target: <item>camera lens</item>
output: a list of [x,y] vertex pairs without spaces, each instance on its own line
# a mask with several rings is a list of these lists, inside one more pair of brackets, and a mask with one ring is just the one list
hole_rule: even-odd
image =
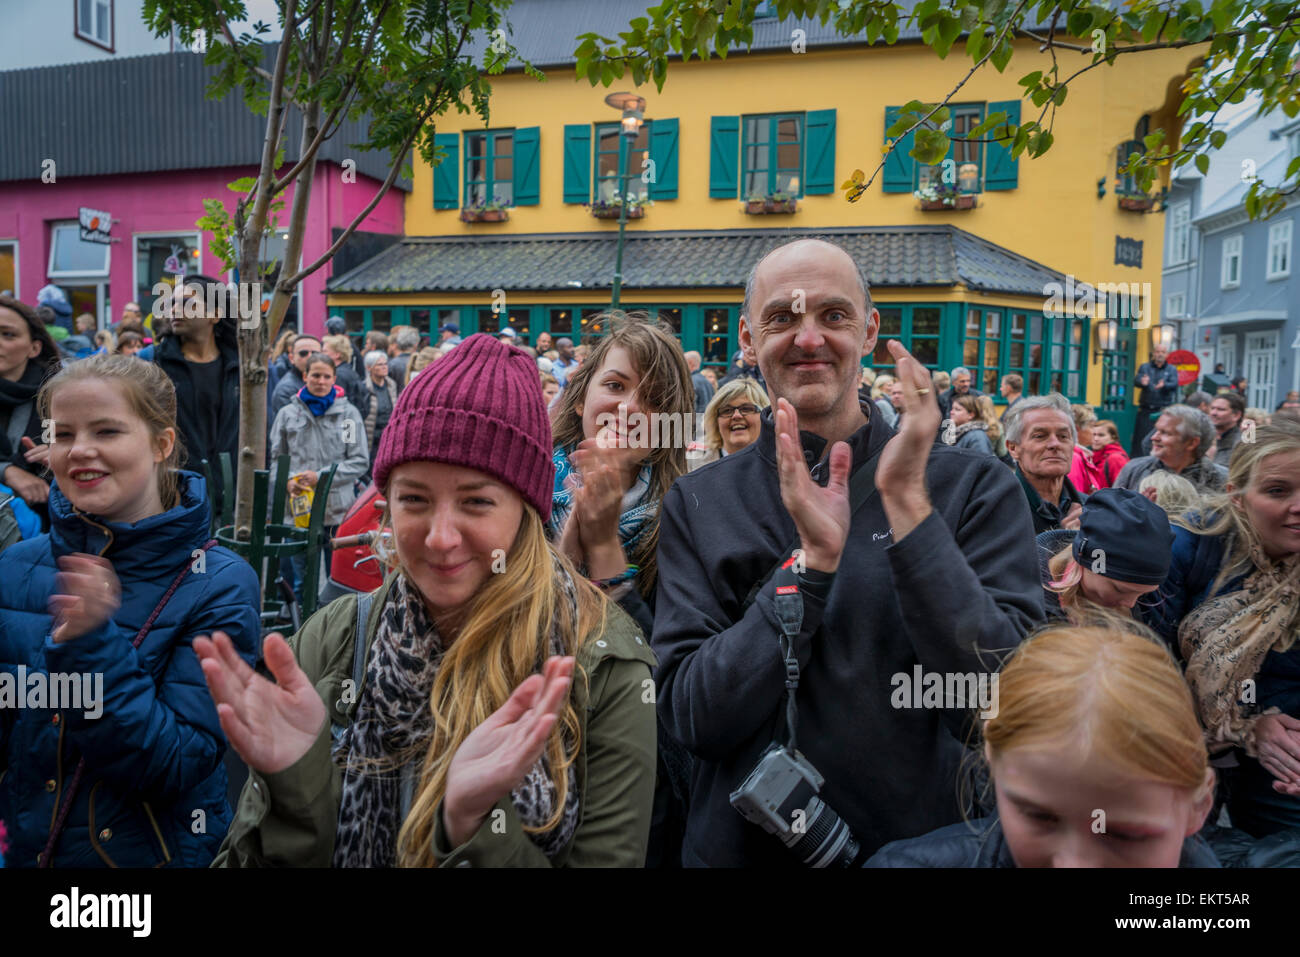
[[859,846],[847,825],[829,805],[819,797],[813,796],[806,808],[805,826],[791,836],[795,839],[788,843],[788,847],[808,866],[817,868],[850,866],[859,853]]

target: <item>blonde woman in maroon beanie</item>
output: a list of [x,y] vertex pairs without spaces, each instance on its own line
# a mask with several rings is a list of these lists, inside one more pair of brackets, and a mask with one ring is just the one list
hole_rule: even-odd
[[252,771],[215,866],[641,866],[646,856],[656,754],[651,652],[633,622],[574,569],[545,539],[553,482],[550,430],[533,360],[522,351],[480,333],[425,370],[402,391],[379,445],[373,474],[388,503],[394,545],[393,570],[375,593],[341,598],[314,615],[289,642],[272,634],[262,649],[275,684],[249,670],[221,634],[195,643],[224,731]]

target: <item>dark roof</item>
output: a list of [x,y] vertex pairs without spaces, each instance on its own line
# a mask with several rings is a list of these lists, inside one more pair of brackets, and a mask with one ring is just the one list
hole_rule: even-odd
[[[742,288],[752,267],[767,251],[793,238],[822,237],[843,246],[864,268],[873,287],[966,286],[980,291],[1042,296],[1045,284],[1066,281],[1064,274],[951,225],[807,229],[634,232],[627,235],[624,257],[624,286],[631,288]],[[328,283],[330,293],[364,293],[471,292],[504,287],[514,292],[610,288],[616,259],[616,234],[610,231],[473,237],[409,237]]]
[[[571,65],[576,62],[574,51],[578,45],[577,35],[591,31],[619,43],[619,33],[627,30],[632,19],[647,16],[648,0],[514,0],[504,16],[509,42],[534,66],[542,67]],[[753,45],[735,49],[729,56],[748,52],[791,51],[793,29],[803,29],[807,49],[868,45],[865,36],[847,38],[836,33],[833,16],[823,26],[817,18],[792,18],[779,21],[774,15],[753,20]],[[899,0],[904,13],[899,22],[899,42],[920,41],[921,31],[906,21],[915,3],[911,0]],[[490,39],[480,36],[466,46],[478,61]],[[1027,22],[1031,29],[1046,25],[1035,22],[1032,12]],[[516,60],[510,67],[519,67]]]
[[[4,148],[0,150],[0,181],[29,180],[41,176],[43,160],[54,158],[58,177],[68,177],[259,165],[267,120],[249,111],[238,89],[219,100],[208,100],[205,94],[216,68],[205,66],[203,54],[179,52],[0,72],[0,117],[4,117]],[[318,157],[337,163],[352,157],[358,171],[382,181],[391,169],[388,153],[362,150],[354,146],[367,140],[367,121],[345,121],[337,133],[323,144]],[[301,113],[292,109],[285,132],[287,162],[296,162],[301,129]],[[410,180],[399,176],[394,186],[409,191]]]

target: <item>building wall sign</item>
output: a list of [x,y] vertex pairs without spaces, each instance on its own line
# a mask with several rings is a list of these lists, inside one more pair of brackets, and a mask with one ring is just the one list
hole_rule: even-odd
[[1143,241],[1119,236],[1115,236],[1115,245],[1114,264],[1142,268]]
[[111,216],[108,212],[81,206],[79,211],[80,237],[82,241],[107,244],[111,242],[110,232],[112,220]]

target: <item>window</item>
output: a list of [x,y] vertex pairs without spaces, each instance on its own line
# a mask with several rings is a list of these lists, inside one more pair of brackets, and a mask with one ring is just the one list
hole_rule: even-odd
[[76,0],[76,16],[75,33],[80,38],[109,50],[113,50],[113,0]]
[[1185,299],[1185,294],[1181,293],[1169,295],[1166,299],[1165,317],[1169,318],[1184,318],[1186,314]]
[[[594,134],[595,200],[607,203],[611,201],[615,193],[622,194],[624,184],[629,197],[640,200],[648,199],[648,183],[642,181],[641,174],[649,157],[650,122],[646,121],[640,127],[637,137],[629,151],[619,122],[596,124]],[[620,164],[625,178],[620,182]]]
[[1292,221],[1288,220],[1270,225],[1268,237],[1267,271],[1266,278],[1270,280],[1289,277],[1292,228]]
[[953,138],[946,159],[934,166],[918,164],[918,189],[928,185],[958,187],[964,193],[979,193],[983,163],[982,149],[984,144],[980,142],[957,142],[958,138],[965,138],[983,119],[984,109],[980,104],[955,106],[951,108],[951,125],[947,132]]
[[505,206],[513,205],[513,130],[465,133],[465,206],[495,203]]
[[1242,245],[1242,236],[1238,234],[1224,239],[1223,244],[1221,266],[1221,288],[1237,288],[1240,284]]
[[110,245],[82,241],[80,237],[80,225],[75,222],[52,225],[51,250],[48,275],[51,279],[67,277],[108,276],[110,260]]
[[878,305],[880,324],[876,349],[869,358],[869,365],[879,372],[893,372],[894,360],[887,347],[887,340],[893,338],[903,343],[917,360],[933,371],[938,369],[939,340],[942,312],[942,306],[912,305],[895,306]]
[[200,254],[200,238],[198,233],[174,235],[146,236],[134,236],[134,276],[135,298],[146,315],[150,311],[148,305],[154,301],[154,285],[163,280],[171,282],[176,275],[190,275],[202,272]]
[[17,299],[19,295],[18,282],[18,242],[0,242],[0,294],[9,294]]
[[804,114],[772,114],[744,117],[742,147],[743,174],[741,198],[786,193],[802,197]]
[[1170,229],[1166,260],[1166,265],[1174,265],[1186,262],[1190,255],[1190,202],[1185,201],[1174,204],[1170,212]]
[[1300,157],[1300,130],[1295,130],[1288,134],[1287,138],[1289,147],[1288,154],[1290,161]]
[[1132,154],[1140,154],[1145,152],[1145,144],[1140,140],[1131,140],[1120,145],[1117,152],[1116,182],[1115,191],[1118,196],[1130,196],[1143,195],[1138,186],[1135,174],[1122,172]]

